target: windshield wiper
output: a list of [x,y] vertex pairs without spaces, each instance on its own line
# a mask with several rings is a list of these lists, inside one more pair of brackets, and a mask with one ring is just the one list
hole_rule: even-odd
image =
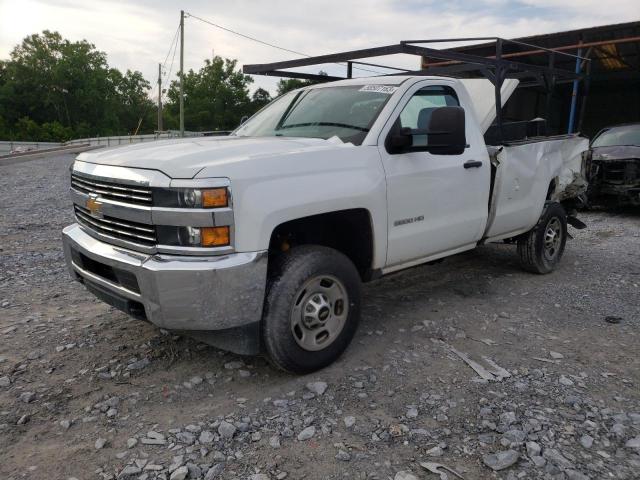
[[347,128],[356,130],[364,132],[369,132],[369,129],[363,127],[335,122],[310,122],[306,123],[300,123],[296,124],[286,125],[279,126],[276,130],[280,130],[292,128],[311,126],[331,126],[336,127]]
[[283,124],[293,111],[301,102],[302,99],[308,94],[309,90],[305,90],[307,91],[302,91],[295,95],[291,102],[279,120],[276,126],[275,130],[279,130]]

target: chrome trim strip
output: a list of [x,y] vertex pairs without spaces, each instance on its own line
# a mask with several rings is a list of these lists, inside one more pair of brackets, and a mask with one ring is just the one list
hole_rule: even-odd
[[113,232],[117,234],[144,240],[151,242],[155,244],[157,241],[155,237],[138,234],[125,230],[103,225],[101,222],[103,221],[107,223],[112,224],[112,222],[107,221],[103,219],[99,220],[84,212],[80,210],[75,210],[76,218],[82,221],[79,223],[87,223],[90,225],[84,225],[87,226],[91,225],[101,230],[105,230],[108,232]]
[[152,223],[156,225],[173,226],[183,226],[202,227],[215,226],[215,220],[216,212],[210,210],[200,209],[167,208],[161,207],[153,207],[151,213]]
[[[230,254],[234,252],[234,248],[232,246],[216,247],[181,247],[166,245],[158,245],[156,249],[157,252],[172,255],[217,255]],[[233,243],[233,232],[231,232],[231,238]]]
[[93,229],[89,228],[78,222],[78,224],[83,231],[83,232],[97,240],[116,246],[130,249],[147,254],[152,254],[157,252],[157,248],[146,245],[120,239],[97,231]]
[[156,187],[162,187],[166,188],[170,186],[171,179],[160,171],[126,167],[106,165],[90,163],[80,160],[76,160],[73,165],[71,173],[78,172],[85,176],[91,177],[96,180],[111,181],[135,186]]
[[217,209],[213,218],[214,226],[223,226],[227,225],[231,226],[232,234],[234,229],[234,213],[232,208],[227,208],[223,209]]
[[[119,187],[115,185],[107,185],[106,183],[89,181],[83,179],[78,175],[72,173],[71,181],[71,185],[78,190],[90,193],[96,193],[106,197],[115,197],[131,201],[142,202],[145,204],[151,205],[153,200],[151,190],[141,194],[138,189],[133,189],[129,190],[124,187]],[[122,193],[124,192],[135,192],[133,193]]]
[[[130,191],[141,194],[147,196],[151,199],[152,192],[151,189],[142,189],[138,187],[123,187],[116,184],[112,184],[99,181],[94,181],[92,177],[84,177],[78,174],[72,174],[72,181],[76,180],[78,182],[87,184],[91,186],[114,189],[123,191],[127,192]],[[87,180],[87,178],[92,178],[92,180]]]
[[[155,234],[155,229],[151,227],[143,227],[135,225],[131,223],[124,223],[117,221],[109,220],[105,217],[96,219],[102,222],[127,228],[131,228],[135,230],[139,230],[146,233]],[[76,207],[81,213],[94,219],[93,215],[87,210],[86,210],[81,207],[76,205]]]
[[229,179],[222,177],[215,177],[213,178],[206,178],[184,179],[172,179],[170,183],[170,188],[205,188],[230,187],[230,183]]
[[183,226],[201,227],[216,226],[233,226],[233,212],[231,208],[208,209],[187,209],[175,208],[153,207],[151,213],[152,223],[156,225]]

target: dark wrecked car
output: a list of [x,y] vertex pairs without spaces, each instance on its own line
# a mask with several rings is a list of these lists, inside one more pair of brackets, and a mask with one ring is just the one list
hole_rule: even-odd
[[604,128],[592,140],[588,154],[587,173],[589,184],[588,196],[591,203],[611,205],[631,205],[640,206],[640,123],[632,123]]

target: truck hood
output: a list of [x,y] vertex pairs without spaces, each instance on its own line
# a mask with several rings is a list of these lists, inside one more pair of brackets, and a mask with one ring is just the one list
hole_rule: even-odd
[[339,149],[353,147],[353,144],[345,144],[338,140],[327,140],[310,138],[272,137],[230,137],[199,137],[151,142],[82,153],[77,158],[83,162],[117,166],[157,170],[172,178],[193,179],[203,168],[242,163],[256,159],[300,153]]
[[[487,79],[461,79],[460,82],[464,85],[468,92],[472,103],[476,119],[483,134],[485,134],[496,118],[496,112],[495,89],[494,85]],[[519,84],[519,80],[515,79],[505,79],[501,88],[501,105],[504,106],[511,96]]]

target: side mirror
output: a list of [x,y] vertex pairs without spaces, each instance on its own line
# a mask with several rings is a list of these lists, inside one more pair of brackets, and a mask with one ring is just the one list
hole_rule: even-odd
[[249,116],[247,115],[245,115],[241,117],[240,121],[240,125],[243,125],[249,118]]
[[465,120],[465,112],[462,107],[454,106],[448,106],[435,109],[432,114],[428,130],[428,141],[427,150],[432,153],[446,155],[455,155],[462,154],[466,147]]
[[418,129],[402,128],[396,133],[388,137],[388,151],[392,153],[425,151],[441,155],[458,155],[464,152],[466,147],[465,120],[465,112],[462,107],[452,106],[434,108],[429,121],[428,129]]
[[413,145],[413,139],[412,130],[407,127],[399,129],[401,130],[398,133],[394,134],[390,137],[390,145],[394,151],[400,151],[404,150]]

